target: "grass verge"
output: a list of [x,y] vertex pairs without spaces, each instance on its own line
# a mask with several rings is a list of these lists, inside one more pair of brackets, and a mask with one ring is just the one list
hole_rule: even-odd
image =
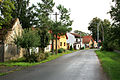
[[96,52],[101,62],[102,66],[104,70],[107,74],[111,80],[120,80],[120,54],[115,52],[101,51],[97,50]]
[[[15,61],[11,62],[12,61],[8,62],[0,63],[0,66],[10,66],[8,67],[15,66],[20,66],[25,67],[37,65],[43,63],[53,60],[57,58],[66,54],[69,54],[73,52],[77,51],[79,50],[75,50],[73,51],[67,51],[64,53],[59,53],[56,55],[51,55],[46,59],[42,61],[33,63],[23,62],[13,62]],[[10,72],[0,73],[0,76],[5,75],[11,72],[13,72],[14,71],[10,71]],[[19,61],[19,60],[18,59],[18,61]]]

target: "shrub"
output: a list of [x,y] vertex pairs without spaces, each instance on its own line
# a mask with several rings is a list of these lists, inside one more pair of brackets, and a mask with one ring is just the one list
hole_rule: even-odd
[[65,49],[61,48],[59,50],[58,48],[58,53],[62,53],[65,52]]
[[26,63],[27,62],[31,62],[29,63],[34,62],[38,62],[37,59],[39,55],[37,54],[33,54],[33,53],[30,55],[26,54],[24,55]]
[[39,57],[42,61],[43,60],[45,59],[45,54],[43,53],[41,53]]
[[83,48],[85,47],[81,47],[81,50],[85,49]]
[[71,44],[70,49],[72,52],[74,50]]
[[45,60],[48,56],[49,58],[49,53],[45,53]]

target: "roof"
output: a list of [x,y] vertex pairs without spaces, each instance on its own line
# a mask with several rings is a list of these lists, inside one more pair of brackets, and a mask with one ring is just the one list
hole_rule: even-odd
[[69,33],[75,36],[75,38],[80,38],[80,34],[74,33]]
[[93,40],[92,36],[83,36],[83,43],[85,43],[86,44],[90,42],[91,39],[94,43],[94,38]]
[[[63,35],[58,34],[57,38],[60,39],[60,35],[61,36]],[[66,35],[65,33],[66,39],[68,39],[67,33]],[[56,37],[55,34],[54,37]]]

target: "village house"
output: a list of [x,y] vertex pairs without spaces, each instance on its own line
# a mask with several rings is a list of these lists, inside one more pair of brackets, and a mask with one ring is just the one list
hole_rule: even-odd
[[4,28],[0,29],[0,61],[3,61],[14,60],[18,58],[23,57],[23,49],[22,48],[18,48],[14,43],[14,39],[15,39],[17,35],[21,35],[23,30],[21,25],[20,24],[18,17],[17,19],[13,20],[13,24],[11,28],[7,29]]
[[97,42],[91,37],[93,36],[88,35],[90,36],[83,36],[83,43],[86,48],[97,48]]
[[74,48],[75,49],[77,50],[80,49],[81,46],[81,48],[85,46],[84,45],[82,42],[83,41],[81,36],[79,34],[75,33],[70,33],[75,37]]
[[[67,41],[68,37],[66,33],[65,35],[63,35],[57,36],[57,40],[58,38],[57,43],[57,49],[64,48],[62,49],[67,49]],[[54,40],[54,49],[56,49],[56,40]],[[51,45],[51,50],[52,48],[52,43]]]
[[69,33],[67,33],[68,38],[67,41],[67,45],[69,50],[71,45],[73,49],[74,48],[74,44],[76,40],[75,36]]

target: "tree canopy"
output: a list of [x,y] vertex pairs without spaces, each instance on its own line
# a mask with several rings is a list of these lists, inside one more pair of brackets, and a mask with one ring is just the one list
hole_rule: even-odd
[[2,0],[0,3],[0,27],[4,27],[7,28],[11,27],[12,17],[12,13],[15,8],[14,6],[14,2],[10,0]]

